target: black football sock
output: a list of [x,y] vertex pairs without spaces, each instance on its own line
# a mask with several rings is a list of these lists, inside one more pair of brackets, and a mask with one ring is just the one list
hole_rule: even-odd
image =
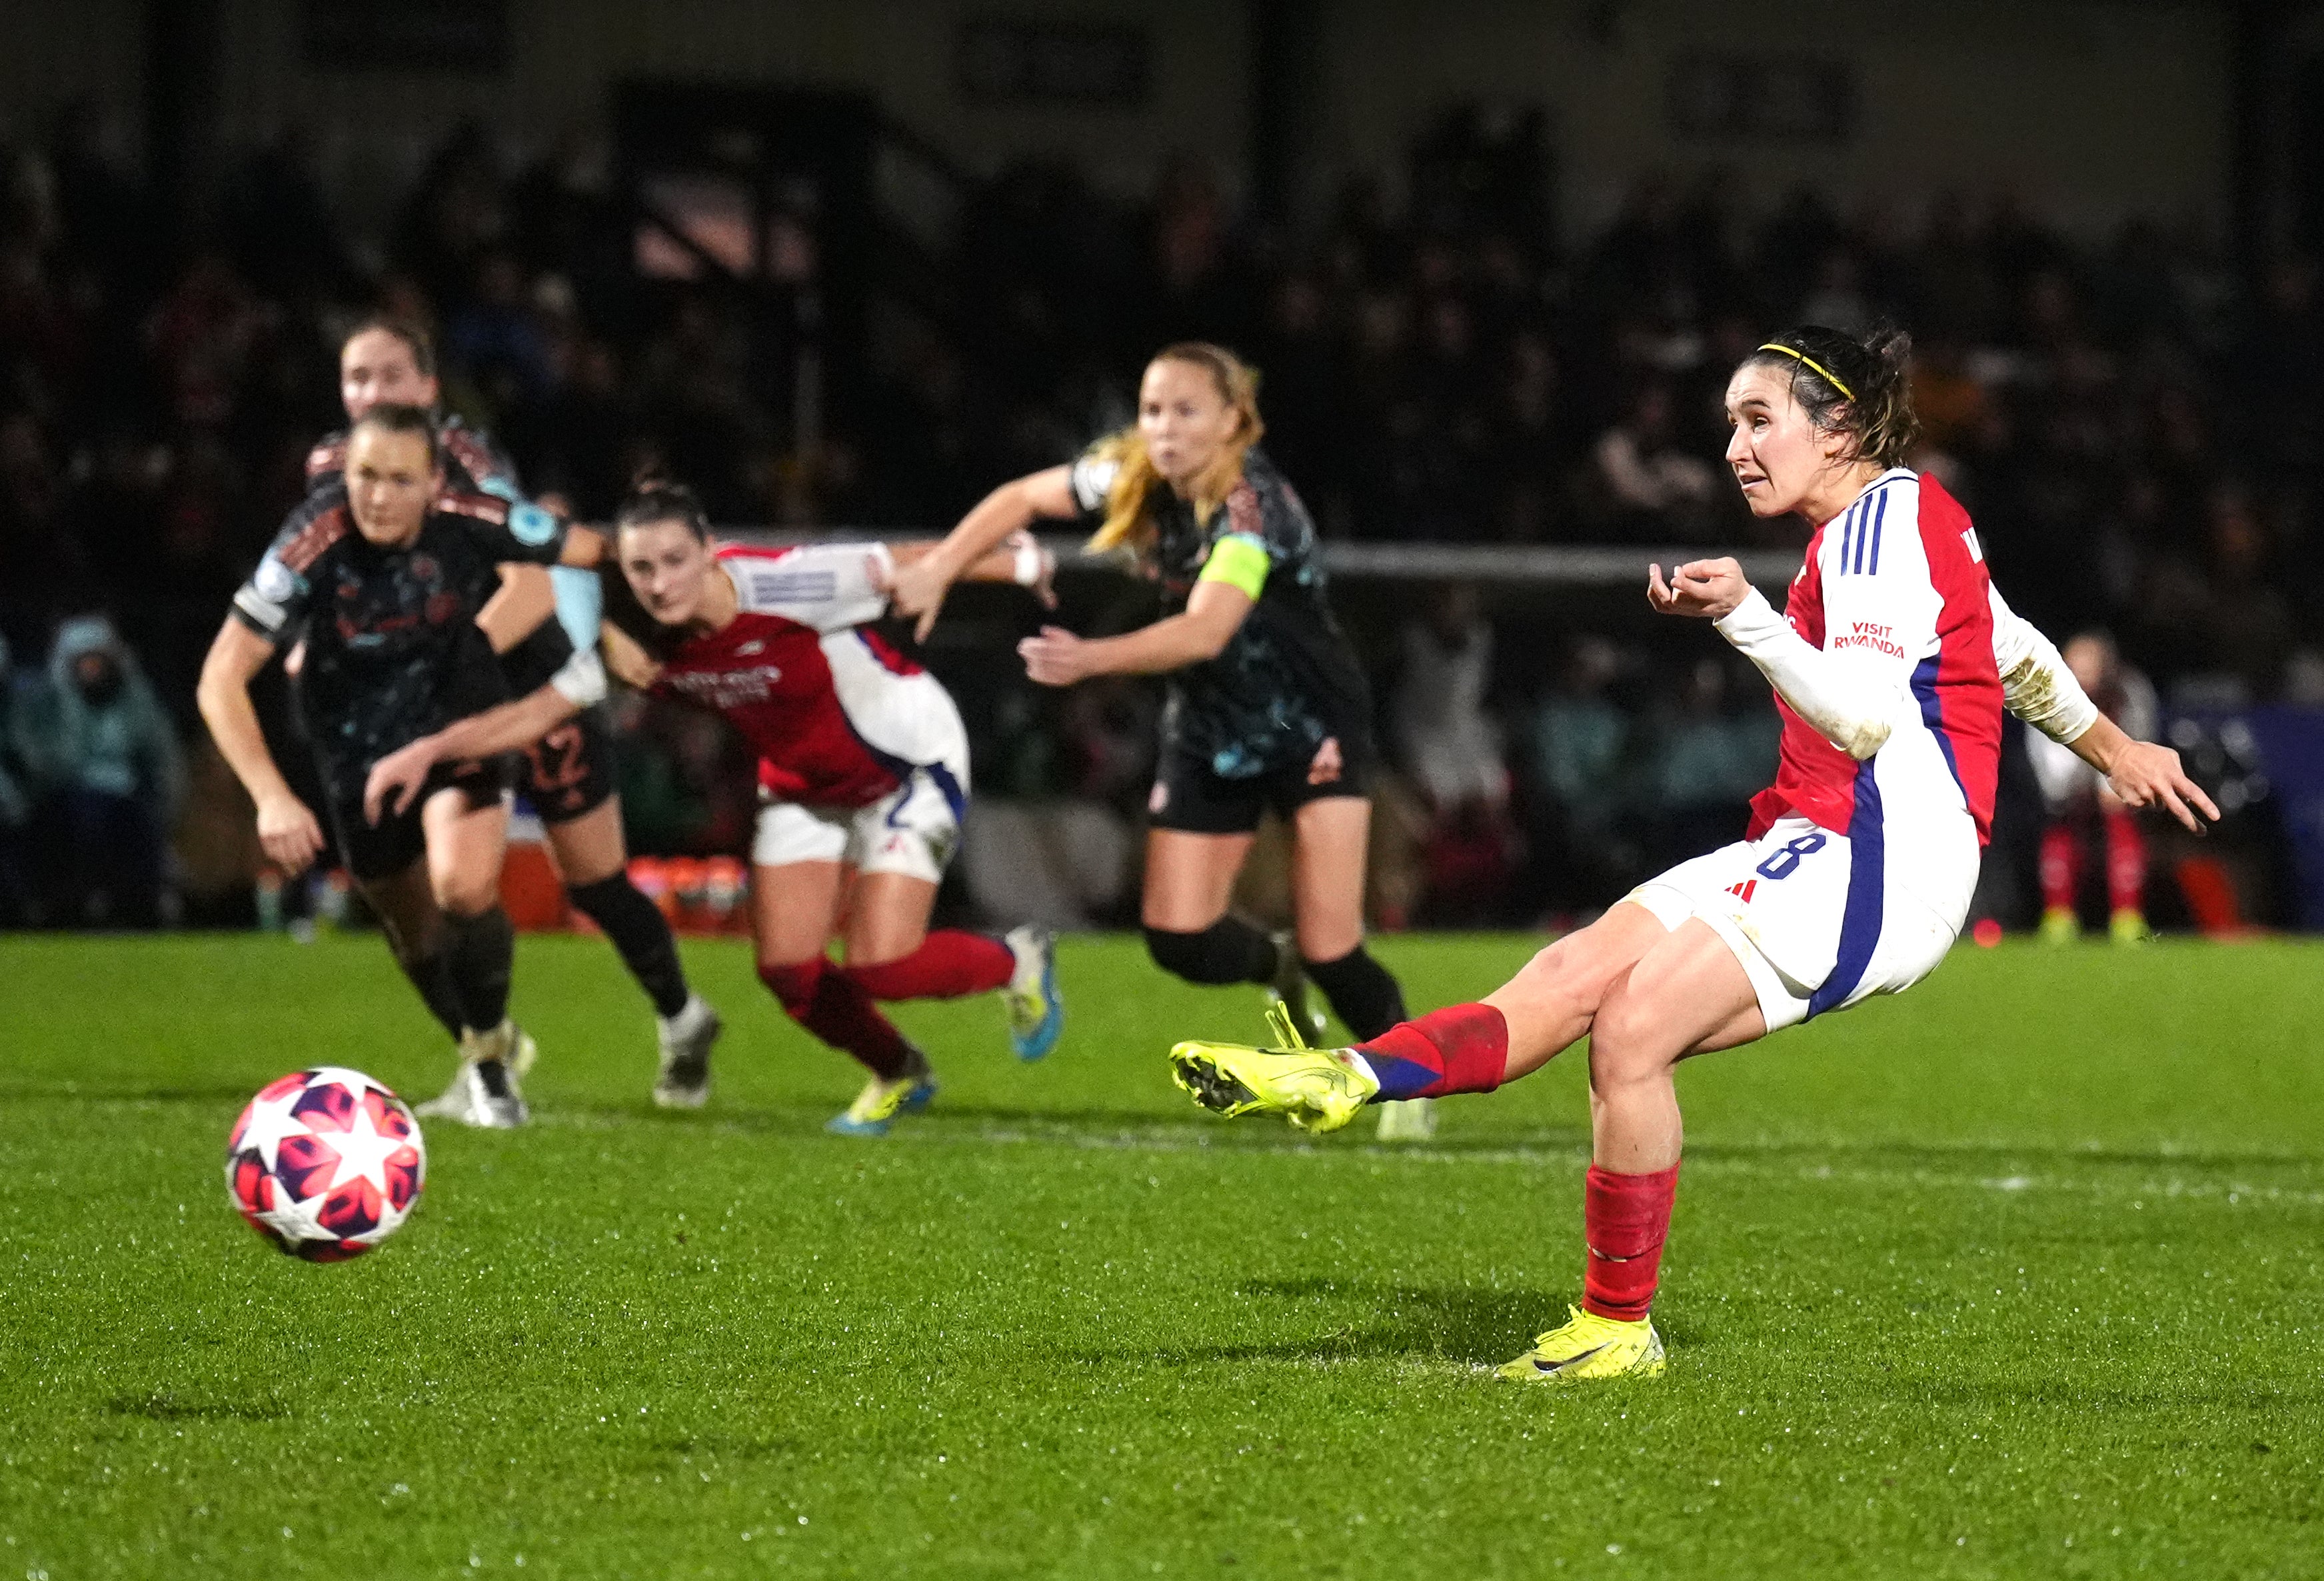
[[1377,1038],[1407,1017],[1399,983],[1360,945],[1346,955],[1329,962],[1304,961],[1306,976],[1323,994],[1342,1022],[1354,1032],[1360,1041]]
[[462,1031],[461,1003],[449,975],[446,957],[441,948],[425,956],[410,957],[399,948],[391,951],[428,1009],[456,1043]]
[[1148,927],[1143,931],[1151,957],[1158,966],[1189,982],[1202,985],[1273,984],[1280,966],[1277,946],[1268,935],[1230,914],[1199,933],[1178,932]]
[[482,913],[466,917],[447,912],[444,918],[446,956],[466,1027],[478,1032],[492,1032],[505,1018],[512,970],[513,932],[505,911],[496,904]]
[[625,873],[618,872],[595,883],[569,888],[571,902],[603,930],[653,1003],[659,1015],[667,1020],[682,1012],[691,994],[670,929],[659,909],[636,888]]
[[498,1059],[486,1059],[475,1061],[475,1069],[487,1095],[495,1098],[505,1098],[513,1096],[511,1074],[503,1061]]

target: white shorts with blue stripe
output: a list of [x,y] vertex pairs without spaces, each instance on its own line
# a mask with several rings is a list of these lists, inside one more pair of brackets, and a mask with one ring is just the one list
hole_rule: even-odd
[[942,764],[910,768],[899,787],[875,802],[861,808],[817,806],[764,799],[758,815],[752,859],[755,866],[774,867],[806,862],[840,862],[864,873],[893,873],[938,884],[959,845],[964,777]]
[[1729,945],[1752,982],[1769,1032],[1878,994],[1900,993],[1932,972],[1955,941],[1965,916],[1978,860],[1972,830],[1966,851],[1967,882],[1960,882],[1959,841],[1919,830],[1910,843],[1887,839],[1877,815],[1850,838],[1794,816],[1780,819],[1759,839],[1735,843],[1680,864],[1626,896],[1673,929],[1690,918],[1700,918]]

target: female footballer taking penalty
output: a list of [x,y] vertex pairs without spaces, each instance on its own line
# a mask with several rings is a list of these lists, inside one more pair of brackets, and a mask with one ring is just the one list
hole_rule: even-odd
[[[898,572],[893,606],[931,628],[948,587],[969,565],[1038,518],[1079,519],[1095,528],[1092,550],[1128,550],[1163,584],[1165,618],[1128,634],[1087,640],[1053,626],[1019,644],[1032,680],[1055,687],[1112,674],[1164,674],[1169,680],[1141,901],[1145,938],[1156,963],[1191,983],[1267,985],[1307,1025],[1305,982],[1312,980],[1358,1038],[1377,1036],[1404,1017],[1397,981],[1364,950],[1362,914],[1370,780],[1376,760],[1366,678],[1329,607],[1314,525],[1297,495],[1260,450],[1256,374],[1230,352],[1205,343],[1180,343],[1159,351],[1143,372],[1136,426],[1098,442],[1077,461],[1019,478],[992,491],[929,554]],[[1229,913],[1231,894],[1263,812],[1271,806],[1292,826],[1296,950]]]
[[1707,619],[1769,678],[1784,725],[1776,783],[1755,799],[1748,838],[1677,866],[1635,891],[1594,924],[1552,945],[1483,1002],[1439,1010],[1347,1049],[1318,1050],[1182,1042],[1170,1054],[1175,1078],[1202,1104],[1228,1115],[1269,1110],[1311,1131],[1336,1130],[1365,1104],[1494,1089],[1588,1035],[1593,1157],[1585,1185],[1585,1293],[1568,1322],[1499,1371],[1505,1379],[1560,1381],[1660,1373],[1665,1348],[1648,1317],[1678,1177],[1683,1130],[1672,1073],[1683,1059],[1751,1042],[1810,1017],[1912,986],[1940,963],[1964,921],[1993,812],[2005,709],[2075,751],[2133,808],[2161,803],[2197,833],[2217,811],[2167,747],[2134,741],[2098,713],[2047,639],[2008,609],[1992,586],[1969,516],[1938,483],[1902,465],[1915,435],[1901,332],[1860,339],[1809,327],[1771,339],[1743,360],[1727,388],[1728,463],[1755,516],[1796,515],[1812,530],[1803,565],[1779,615],[1729,558],[1649,570],[1648,600],[1658,612]]

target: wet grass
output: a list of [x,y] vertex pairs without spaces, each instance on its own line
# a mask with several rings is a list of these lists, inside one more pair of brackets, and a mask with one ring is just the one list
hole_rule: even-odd
[[[443,1080],[447,1059],[374,939],[0,940],[0,1576],[1613,1576],[2324,1575],[2324,948],[1964,949],[1922,988],[1685,1071],[1690,1153],[1658,1310],[1674,1361],[1661,1382],[1567,1392],[1497,1385],[1486,1374],[1575,1298],[1586,1128],[1579,1060],[1444,1113],[1439,1141],[1416,1149],[1211,1122],[1167,1085],[1159,1053],[1174,1035],[1258,1027],[1247,998],[1165,983],[1125,939],[1069,944],[1067,1040],[1047,1063],[1017,1067],[990,1003],[908,1008],[947,1084],[934,1110],[882,1143],[829,1139],[818,1128],[856,1085],[847,1068],[781,1023],[734,946],[696,946],[688,960],[730,1016],[713,1106],[686,1116],[651,1110],[648,1014],[601,943],[524,940],[517,1010],[542,1040],[533,1128],[508,1135],[431,1127],[429,1189],[412,1224],[373,1258],[315,1268],[272,1254],[227,1209],[218,1172],[226,1129],[250,1091],[300,1063],[350,1062],[420,1097]],[[1473,996],[1523,960],[1529,940],[1388,940],[1416,1005]]]

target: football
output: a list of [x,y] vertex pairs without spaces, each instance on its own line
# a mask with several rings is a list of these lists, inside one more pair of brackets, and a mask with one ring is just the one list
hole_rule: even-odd
[[424,1142],[410,1111],[388,1087],[358,1071],[323,1066],[285,1075],[262,1089],[244,1108],[230,1133],[226,1157],[226,1187],[234,1205],[254,1229],[286,1253],[311,1262],[337,1262],[358,1256],[382,1244],[406,1221],[426,1181]]

